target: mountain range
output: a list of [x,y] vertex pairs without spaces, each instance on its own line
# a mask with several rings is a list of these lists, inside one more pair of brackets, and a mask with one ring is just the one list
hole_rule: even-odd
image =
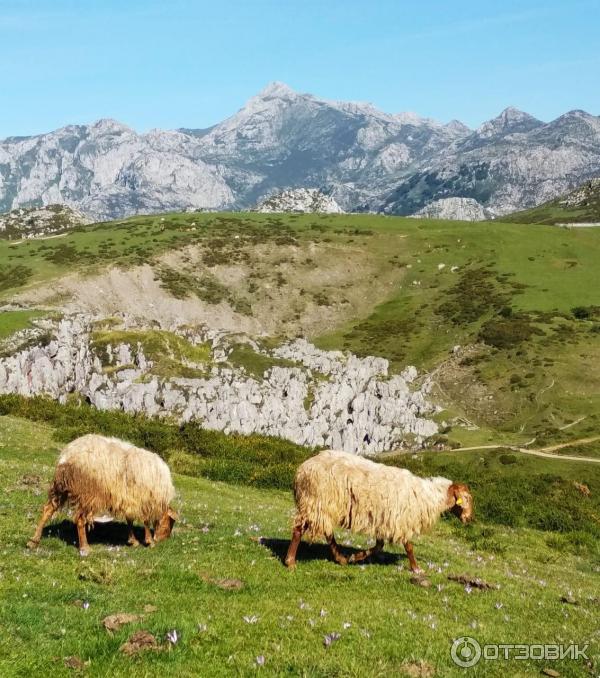
[[119,218],[134,214],[174,210],[249,209],[270,195],[289,189],[318,187],[346,211],[368,211],[407,215],[449,198],[468,198],[469,213],[498,216],[538,205],[600,174],[600,118],[576,109],[546,123],[512,107],[473,131],[457,120],[444,124],[410,113],[386,114],[365,103],[335,102],[294,91],[283,83],[272,83],[252,98],[235,115],[208,129],[153,130],[143,135],[114,120],[103,119],[89,125],[71,125],[49,133],[28,137],[10,137],[0,142],[0,211],[58,203],[69,205],[95,220]]

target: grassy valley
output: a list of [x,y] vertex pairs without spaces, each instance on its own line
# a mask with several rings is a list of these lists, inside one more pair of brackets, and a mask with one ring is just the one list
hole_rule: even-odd
[[[466,420],[474,426],[453,428],[448,439],[459,444],[563,440],[562,429],[575,439],[585,437],[596,425],[595,415],[600,411],[600,302],[597,292],[600,281],[600,231],[593,229],[568,230],[538,225],[429,221],[366,215],[281,215],[196,213],[134,218],[120,222],[81,227],[54,241],[0,242],[1,295],[33,309],[86,310],[105,318],[126,311],[159,328],[180,320],[238,331],[274,344],[286,337],[305,335],[325,349],[347,349],[357,354],[387,357],[396,370],[411,364],[435,374],[435,396],[456,421]],[[29,310],[0,316],[0,326],[28,321]],[[247,350],[241,361],[258,361]]]

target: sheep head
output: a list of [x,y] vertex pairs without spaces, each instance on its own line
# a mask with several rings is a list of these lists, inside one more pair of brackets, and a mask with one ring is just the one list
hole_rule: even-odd
[[155,530],[154,539],[157,542],[161,541],[170,537],[174,523],[175,523],[179,516],[170,506],[162,516]]
[[471,493],[467,485],[463,483],[452,483],[448,490],[448,509],[461,520],[462,524],[466,524],[473,519],[473,501]]

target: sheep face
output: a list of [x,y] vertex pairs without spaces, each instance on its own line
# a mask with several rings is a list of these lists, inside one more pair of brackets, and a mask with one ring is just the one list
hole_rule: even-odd
[[449,510],[460,519],[463,524],[469,523],[473,518],[473,501],[471,493],[467,485],[462,483],[453,483],[449,488],[448,492]]
[[178,518],[178,514],[173,509],[169,507],[160,520],[155,530],[154,539],[156,543],[170,537],[172,530],[174,524]]

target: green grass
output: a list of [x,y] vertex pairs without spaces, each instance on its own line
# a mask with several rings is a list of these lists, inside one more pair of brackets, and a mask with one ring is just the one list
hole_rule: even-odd
[[276,366],[281,367],[293,367],[297,364],[287,359],[278,358],[256,352],[252,347],[246,344],[236,344],[228,357],[228,362],[235,367],[241,367],[249,374],[261,380],[266,371]]
[[0,340],[4,339],[19,331],[33,327],[31,321],[44,316],[44,312],[35,310],[18,310],[16,311],[4,311],[0,312]]
[[[26,286],[42,285],[73,270],[73,260],[81,261],[81,273],[93,273],[112,265],[127,267],[149,261],[168,292],[178,298],[196,294],[209,303],[226,303],[249,317],[261,310],[263,317],[252,317],[258,327],[268,314],[269,326],[282,327],[312,307],[322,312],[309,335],[321,349],[347,349],[359,355],[378,355],[388,358],[394,371],[414,363],[421,371],[438,369],[433,397],[456,416],[463,416],[500,439],[527,439],[599,411],[600,401],[600,318],[596,311],[581,317],[574,310],[597,308],[600,279],[600,229],[560,229],[550,226],[496,222],[469,223],[363,215],[278,215],[209,213],[135,217],[124,221],[80,228],[57,241],[29,241],[17,246],[0,240],[0,279],[6,281],[0,294],[9,297]],[[345,283],[325,277],[331,257],[357,265],[368,258],[374,284],[347,304]],[[257,253],[265,247],[288,247],[282,271],[271,261],[268,281],[251,277],[265,264]],[[238,266],[248,267],[235,293],[214,275],[215,266]],[[450,371],[445,366],[453,346],[482,344],[475,362],[457,360]],[[260,374],[262,358],[237,352],[232,358]],[[181,250],[182,267],[162,265],[156,258],[169,250]],[[286,281],[299,270],[312,285],[304,295]],[[183,247],[199,245],[199,266],[186,268]],[[158,371],[165,375],[180,374],[177,360]],[[450,439],[460,443],[469,436],[456,428]],[[15,275],[15,266],[26,266],[30,277]],[[288,253],[295,248],[303,254],[297,261]],[[306,262],[320,257],[320,265],[312,269]],[[366,284],[357,278],[353,286]],[[258,305],[252,295],[262,296]]]
[[191,378],[205,375],[207,366],[211,363],[210,346],[206,343],[194,345],[179,335],[163,330],[123,330],[111,328],[95,330],[92,335],[92,344],[98,353],[106,370],[115,370],[109,364],[107,352],[108,344],[114,349],[121,344],[127,344],[136,352],[139,343],[142,347],[145,357],[153,362],[151,373],[163,377],[184,377]]
[[[0,672],[3,677],[39,675],[68,676],[75,672],[64,664],[70,656],[89,663],[81,672],[90,676],[190,676],[267,675],[356,676],[401,675],[416,662],[425,662],[439,677],[465,675],[449,659],[452,639],[466,634],[483,642],[590,642],[589,656],[598,663],[597,608],[598,574],[589,558],[563,549],[571,544],[559,535],[478,523],[465,530],[455,520],[441,521],[431,534],[417,540],[415,551],[433,586],[424,589],[410,583],[403,554],[391,547],[384,563],[342,568],[329,561],[323,546],[301,547],[297,571],[287,572],[279,559],[287,545],[293,504],[290,492],[255,488],[174,475],[181,517],[170,540],[152,549],[124,547],[125,528],[96,528],[91,538],[92,554],[84,561],[77,556],[72,527],[57,517],[36,553],[23,548],[31,534],[58,451],[51,427],[2,416],[0,422],[0,528],[3,540],[0,573]],[[513,662],[484,662],[469,672],[474,676],[539,675],[542,668],[553,667],[563,676],[588,675],[581,662]],[[139,628],[154,634],[164,649],[129,658],[118,649]],[[449,573],[466,573],[500,586],[499,590],[467,593],[463,587],[446,579]],[[104,616],[126,612],[146,615],[109,635],[102,626]],[[242,581],[242,590],[222,590],[215,581],[227,578]],[[365,545],[362,539],[341,534],[339,539],[355,547]],[[179,642],[168,650],[165,635],[176,628]],[[342,636],[327,649],[323,638],[334,631]],[[562,596],[572,596],[578,605],[563,604]],[[255,658],[264,656],[264,666],[258,668]],[[155,611],[143,613],[146,605],[154,606]],[[258,619],[248,624],[243,617]]]

